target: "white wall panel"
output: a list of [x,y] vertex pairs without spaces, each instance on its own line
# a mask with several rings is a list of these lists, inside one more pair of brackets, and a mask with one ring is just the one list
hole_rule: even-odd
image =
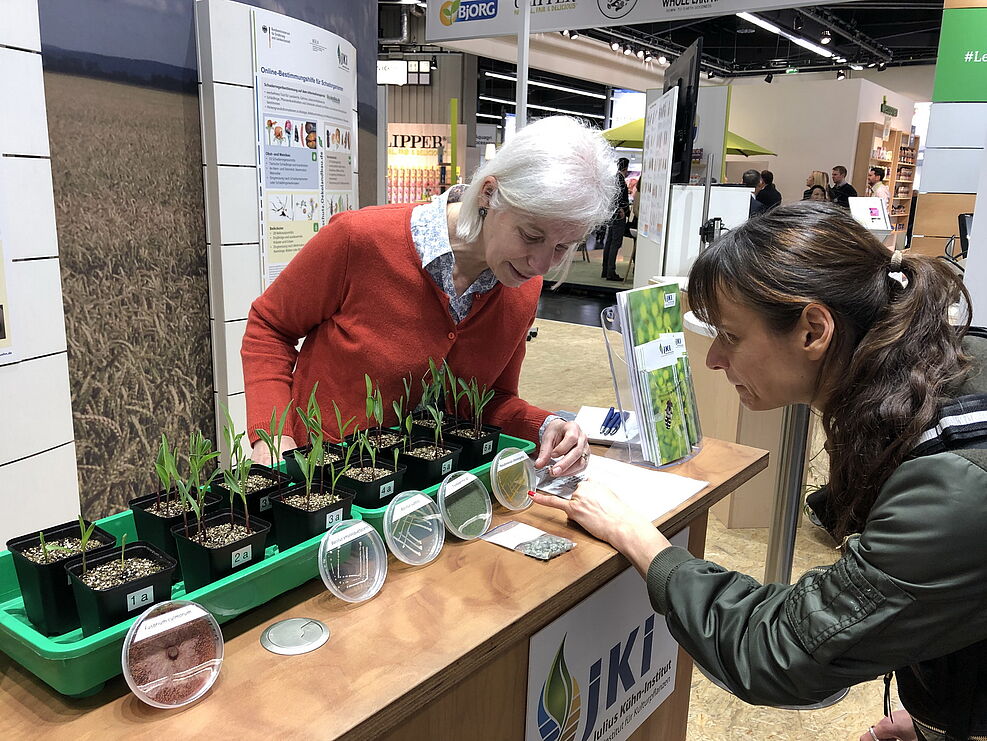
[[[246,432],[246,420],[245,397],[243,393],[228,395],[221,395],[214,392],[214,409],[218,427],[220,431],[225,423],[224,405],[228,409],[235,428],[236,432]],[[251,446],[245,436],[243,443],[244,452],[249,455]]]
[[221,132],[216,143],[216,162],[221,165],[243,165],[257,167],[256,122],[252,89],[222,84],[216,84],[212,87],[215,107],[216,131]]
[[981,133],[987,130],[987,103],[933,103],[931,106],[927,138],[925,142],[925,148],[979,148],[983,146]]
[[259,232],[257,186],[257,174],[254,168],[220,166],[218,172],[219,204],[210,204],[219,207],[219,234],[210,233],[210,242],[220,241],[222,244],[259,243]]
[[67,443],[74,439],[71,410],[67,354],[59,354],[0,367],[0,421],[0,465]]
[[40,52],[40,40],[38,0],[4,0],[0,4],[5,18],[0,25],[0,45]]
[[212,43],[204,48],[200,47],[202,79],[211,79],[215,81],[249,86],[253,85],[252,69],[250,15],[248,6],[223,2],[212,2],[208,0],[199,0],[196,7],[200,25],[207,25],[217,31],[213,33]]
[[80,501],[76,465],[76,447],[74,442],[26,459],[0,466],[0,510],[5,514],[0,520],[0,545],[15,537],[75,519],[79,515]]
[[244,383],[240,351],[247,321],[238,321],[226,322],[224,327],[225,341],[227,389],[228,394],[242,393],[244,389]]
[[7,277],[10,311],[8,318],[18,357],[23,360],[66,351],[66,340],[63,310],[59,259],[49,259],[14,262]]
[[13,259],[56,256],[58,252],[50,160],[30,157],[0,157],[0,222],[3,226],[4,251]]
[[261,272],[259,250],[259,244],[247,244],[245,245],[224,245],[219,248],[222,252],[223,282],[223,301],[226,320],[246,319],[251,303],[261,294]]
[[920,192],[941,193],[977,193],[981,162],[983,158],[983,149],[938,149],[926,147],[921,177]]
[[47,122],[43,83],[41,54],[0,48],[0,148],[0,153],[48,157],[49,152]]

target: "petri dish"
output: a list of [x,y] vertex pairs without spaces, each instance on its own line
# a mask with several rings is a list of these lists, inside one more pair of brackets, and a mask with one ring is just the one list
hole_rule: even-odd
[[263,632],[260,638],[261,645],[270,652],[282,655],[300,655],[314,650],[322,646],[329,640],[330,632],[327,626],[319,620],[307,618],[287,618],[269,625]]
[[323,537],[320,544],[318,564],[321,577],[329,591],[342,600],[354,603],[366,601],[376,595],[382,587],[387,574],[387,551],[379,534],[366,522],[351,519],[333,524]]
[[388,548],[402,562],[412,565],[424,565],[435,559],[441,551],[445,538],[445,526],[438,506],[434,500],[420,491],[410,490],[399,494],[391,501],[384,512],[382,527]]
[[127,683],[133,693],[144,702],[154,707],[168,709],[186,706],[196,701],[210,689],[219,675],[224,655],[224,642],[218,623],[210,613],[194,601],[174,600],[157,604],[147,609],[129,629],[122,646],[122,668]]
[[470,540],[480,537],[488,530],[492,517],[492,506],[487,489],[477,477],[468,472],[458,471],[449,474],[440,485],[437,498],[443,520],[450,533],[463,540]]
[[490,470],[491,487],[495,497],[505,508],[516,511],[525,509],[531,505],[532,501],[527,492],[536,488],[536,477],[534,465],[528,454],[515,447],[507,447],[497,453],[492,462]]

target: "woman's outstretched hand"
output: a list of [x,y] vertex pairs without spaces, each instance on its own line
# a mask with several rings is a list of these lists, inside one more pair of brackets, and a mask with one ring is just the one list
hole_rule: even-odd
[[[253,462],[258,464],[272,467],[276,467],[280,464],[280,460],[272,462],[269,448],[262,440],[258,440],[252,447],[250,457]],[[292,437],[286,435],[281,438],[281,453],[297,448],[298,446]]]
[[608,488],[589,479],[580,484],[569,500],[536,492],[532,493],[532,498],[536,503],[563,511],[569,519],[577,523],[595,537],[608,542],[627,557],[642,575],[646,576],[650,563],[659,552],[670,546],[669,541],[644,517],[631,509]]
[[904,710],[895,710],[890,717],[884,717],[872,726],[860,736],[859,741],[889,741],[895,739],[902,741],[917,741],[917,735],[909,714]]

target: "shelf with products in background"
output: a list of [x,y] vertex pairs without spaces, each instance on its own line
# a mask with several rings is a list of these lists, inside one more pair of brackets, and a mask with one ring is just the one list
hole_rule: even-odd
[[885,171],[885,182],[891,195],[889,210],[892,232],[903,236],[907,230],[911,206],[917,155],[919,146],[919,136],[886,127],[879,122],[864,122],[859,125],[853,182],[857,184],[858,192],[863,196],[866,192],[867,175],[870,168],[879,167]]

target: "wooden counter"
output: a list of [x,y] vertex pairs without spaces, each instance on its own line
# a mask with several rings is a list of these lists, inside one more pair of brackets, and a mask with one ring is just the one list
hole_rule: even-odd
[[[500,741],[523,738],[529,637],[626,568],[627,561],[607,545],[570,526],[558,511],[535,507],[513,517],[577,541],[577,549],[549,562],[539,562],[485,542],[448,541],[438,559],[427,567],[409,567],[390,559],[388,577],[380,594],[367,603],[352,606],[332,597],[317,579],[223,626],[226,648],[222,673],[207,697],[183,711],[157,711],[131,695],[121,677],[90,698],[75,700],[60,696],[6,657],[0,654],[0,739],[172,739],[201,738],[356,739],[385,737],[405,740],[463,739]],[[668,536],[691,524],[690,550],[703,553],[708,508],[767,465],[766,452],[709,439],[700,454],[673,470],[684,475],[710,481],[710,485],[658,522]],[[275,619],[294,616],[321,619],[333,633],[327,645],[307,655],[284,657],[269,653],[258,643],[262,630]],[[684,739],[692,664],[680,650],[675,692],[633,738]],[[496,508],[495,524],[508,519],[503,509]]]

